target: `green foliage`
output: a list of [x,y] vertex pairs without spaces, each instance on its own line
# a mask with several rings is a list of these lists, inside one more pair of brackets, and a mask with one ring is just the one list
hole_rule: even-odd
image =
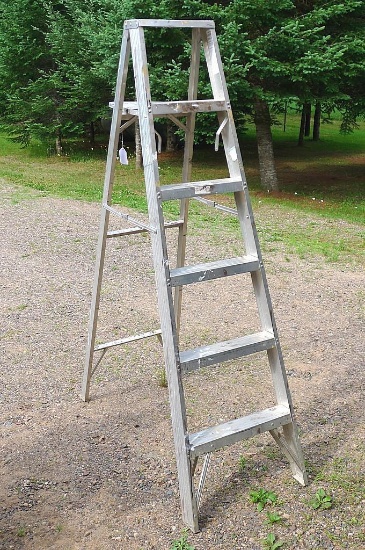
[[266,524],[272,524],[277,523],[282,521],[282,517],[278,514],[275,512],[273,512],[267,511],[267,518],[265,521]]
[[277,549],[282,547],[284,543],[277,540],[275,535],[273,533],[269,533],[263,542],[264,547],[268,550],[277,550]]
[[273,504],[277,502],[277,495],[273,492],[260,488],[259,490],[250,491],[250,498],[251,502],[257,504],[257,510],[260,512],[265,508],[266,504]]
[[310,502],[310,506],[315,510],[320,510],[329,509],[331,508],[333,504],[332,497],[327,494],[323,488],[320,488]]
[[21,538],[26,536],[27,532],[26,528],[23,525],[21,528],[20,526],[17,532],[17,536]]
[[157,374],[158,385],[163,388],[167,388],[168,387],[168,383],[166,373],[165,368],[161,368],[157,371],[156,375]]
[[240,455],[239,460],[239,470],[242,472],[244,472],[245,469],[247,464],[246,458],[242,455]]
[[195,550],[195,547],[192,546],[188,543],[186,530],[184,531],[179,539],[174,541],[173,542],[171,547],[170,550]]
[[[158,3],[148,0],[142,3],[136,0],[91,0],[45,0],[41,2],[30,0],[0,0],[0,112],[8,127],[15,129],[13,137],[26,145],[35,135],[44,140],[52,138],[84,134],[86,128],[108,113],[107,103],[112,97],[116,76],[123,21],[128,18],[212,18],[216,23],[230,95],[237,121],[243,126],[245,118],[252,113],[253,97],[260,96],[278,108],[289,95],[303,100],[330,101],[340,107],[344,115],[342,130],[349,131],[355,127],[357,118],[365,112],[363,93],[365,77],[364,60],[365,46],[363,20],[365,8],[362,0],[350,0],[339,2],[294,3],[290,0],[265,3],[260,0],[236,0],[220,2],[197,0],[162,0]],[[181,29],[149,29],[146,33],[152,89],[160,99],[174,99],[187,91],[189,46],[186,42],[187,33]],[[198,137],[207,141],[212,140],[212,125],[208,117],[198,119]],[[210,95],[209,87],[202,86],[198,93],[203,97]],[[132,78],[129,74],[128,94],[132,91]]]

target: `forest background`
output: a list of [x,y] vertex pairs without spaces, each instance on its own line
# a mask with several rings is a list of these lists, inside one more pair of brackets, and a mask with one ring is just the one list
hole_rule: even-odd
[[[14,0],[10,3],[5,0],[0,0],[0,119],[2,130],[25,146],[35,139],[52,144],[51,148],[60,156],[66,151],[65,141],[88,139],[91,148],[105,130],[105,122],[110,116],[108,104],[113,98],[124,19],[130,18],[189,19],[213,19],[216,24],[230,95],[239,135],[243,136],[248,124],[253,124],[256,130],[261,184],[266,191],[278,191],[280,187],[274,158],[272,128],[279,115],[285,117],[289,107],[299,113],[298,144],[302,146],[306,135],[319,142],[321,123],[334,116],[340,119],[340,132],[349,133],[356,129],[365,112],[365,3],[361,0],[332,1],[316,0],[281,0],[266,2],[259,0],[238,0],[217,2],[200,0],[123,1],[109,0]],[[186,45],[184,32],[178,29],[154,29],[147,34],[151,85],[155,99],[164,100],[182,99],[186,96],[188,75],[189,49]],[[211,143],[214,138],[214,125],[207,114],[198,120],[197,142]],[[164,124],[164,140],[168,151],[178,147],[179,137],[174,128]],[[210,97],[209,86],[202,85],[199,93],[202,98]],[[130,78],[128,94],[132,94],[133,83]],[[309,128],[313,112],[313,129]]]

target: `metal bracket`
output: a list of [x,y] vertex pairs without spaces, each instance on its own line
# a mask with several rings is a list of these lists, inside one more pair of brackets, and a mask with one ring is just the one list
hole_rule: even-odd
[[130,126],[136,122],[137,116],[132,116],[130,119],[121,126],[120,127],[120,133],[121,133],[125,130]]
[[171,120],[173,122],[181,129],[186,132],[187,130],[187,126],[176,117],[175,116],[170,114],[171,115],[167,115],[167,118]]
[[126,214],[115,209],[109,206],[108,204],[104,203],[102,207],[119,217],[142,228],[143,229],[147,230],[149,232],[157,234],[157,229],[151,226],[139,221],[128,214]]
[[219,138],[222,131],[228,121],[228,116],[226,116],[221,124],[218,129],[216,133],[215,144],[215,151],[217,152],[219,148]]
[[209,452],[205,457],[202,470],[200,477],[198,488],[196,494],[197,507],[200,508],[201,499],[208,470],[210,462],[211,455]]
[[161,153],[162,149],[162,138],[160,134],[156,131],[156,128],[154,131],[157,137],[158,142],[157,151],[159,153]]

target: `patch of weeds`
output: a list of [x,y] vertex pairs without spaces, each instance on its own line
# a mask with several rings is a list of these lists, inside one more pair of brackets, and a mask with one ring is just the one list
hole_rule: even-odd
[[275,512],[269,512],[268,510],[267,514],[267,518],[265,521],[266,524],[272,524],[277,523],[282,521],[282,517],[278,514]]
[[23,537],[25,536],[27,532],[25,527],[19,527],[18,531],[17,532],[17,536],[19,537]]
[[59,524],[58,523],[55,528],[58,533],[59,533],[63,530],[63,526]]
[[311,499],[309,503],[311,507],[315,510],[331,509],[329,508],[331,508],[333,504],[332,497],[326,493],[324,489],[322,488],[316,492],[315,496]]
[[257,504],[257,510],[260,512],[265,508],[266,504],[273,504],[277,502],[277,496],[275,493],[261,488],[260,490],[250,492],[250,498],[251,502]]
[[247,461],[245,457],[242,455],[240,455],[239,460],[239,470],[242,474],[245,470],[247,465]]
[[186,530],[184,531],[179,539],[174,541],[173,542],[171,547],[170,550],[195,550],[195,547],[192,546],[188,543]]
[[308,459],[305,459],[304,462],[305,467],[308,474],[309,475],[313,475],[315,471],[315,465],[311,463]]
[[279,449],[273,447],[269,447],[264,450],[264,452],[265,456],[270,459],[273,460],[277,460],[281,455]]
[[285,542],[278,541],[273,533],[269,533],[265,539],[263,541],[264,548],[268,550],[275,550],[282,547],[284,543]]
[[163,388],[167,388],[168,387],[168,383],[166,373],[165,368],[160,368],[159,370],[158,368],[156,375],[157,375],[158,385]]

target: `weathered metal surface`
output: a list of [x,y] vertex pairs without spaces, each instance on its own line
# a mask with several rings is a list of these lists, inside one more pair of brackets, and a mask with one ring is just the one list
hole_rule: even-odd
[[140,27],[151,27],[182,28],[213,28],[216,26],[212,20],[170,20],[148,19],[133,19],[131,20],[126,20],[124,26],[127,29],[132,29]]
[[259,269],[259,264],[258,259],[253,256],[246,256],[244,257],[239,257],[222,260],[178,268],[171,270],[170,275],[171,279],[170,282],[171,286],[175,286],[186,285],[199,282],[203,282],[219,278],[250,272]]
[[139,334],[108,342],[99,345],[95,347],[94,351],[98,351],[125,344],[144,339],[152,337],[161,335],[161,330],[159,329],[157,330],[151,331]]
[[129,214],[119,211],[112,207],[107,204],[103,204],[103,208],[120,218],[126,220],[127,222],[132,223],[136,225],[142,229],[151,233],[157,233],[157,229],[156,228],[142,222],[138,220]]
[[292,422],[290,411],[288,407],[281,405],[280,405],[260,411],[247,416],[230,421],[198,432],[189,436],[189,443],[191,456],[195,457],[203,454],[210,453],[224,447],[238,442],[263,432],[273,430]]
[[[90,382],[93,370],[93,358],[97,328],[101,286],[102,282],[104,265],[106,244],[110,212],[106,209],[102,207],[100,216],[98,242],[96,254],[94,280],[93,285],[88,330],[88,339],[86,349],[85,365],[84,370],[81,389],[81,396],[84,401],[89,401]],[[115,97],[114,101],[115,105],[113,112],[104,182],[103,196],[102,200],[103,204],[109,204],[112,194],[121,120],[121,106],[123,102],[126,84],[128,69],[128,64],[130,53],[130,47],[129,32],[124,32],[122,40]]]
[[148,207],[150,225],[157,228],[157,233],[151,233],[151,240],[157,291],[157,296],[162,334],[163,347],[168,383],[171,413],[178,473],[181,505],[184,520],[195,532],[198,528],[198,511],[192,483],[190,458],[186,450],[187,425],[185,401],[180,371],[178,367],[178,352],[174,310],[171,289],[166,283],[169,276],[169,266],[162,208],[156,190],[159,184],[159,176],[153,119],[151,108],[151,97],[145,41],[143,29],[139,27],[130,31],[131,48],[137,100],[144,168],[144,173]]
[[218,363],[227,361],[255,353],[261,351],[267,350],[275,346],[275,340],[271,331],[263,331],[258,333],[216,343],[181,352],[180,357],[181,369],[183,373],[188,373],[203,367],[214,365]]
[[[148,232],[148,230],[144,228],[140,227],[133,227],[131,228],[124,229],[118,230],[108,231],[107,236],[107,238],[112,238],[122,236],[126,236],[134,234],[144,233]],[[176,221],[166,222],[164,224],[165,229],[168,229],[181,226],[183,222],[182,220],[174,220]]]
[[[109,347],[156,335],[162,337],[169,392],[183,519],[194,532],[199,529],[197,498],[201,499],[201,486],[196,494],[193,485],[193,478],[197,457],[265,431],[269,431],[290,462],[294,478],[304,485],[307,481],[306,473],[272,307],[233,117],[213,21],[135,20],[126,21],[123,37],[107,162],[90,321],[87,357],[83,382],[83,399],[88,399],[94,349],[100,351],[102,356]],[[106,238],[150,231],[154,262],[161,329],[105,343],[95,347],[95,338]],[[207,366],[234,359],[263,350],[267,351],[276,399],[277,406],[189,435],[188,431],[182,374]],[[251,276],[261,324],[261,332],[180,352],[178,342],[183,285],[249,272]],[[151,102],[147,59],[143,27],[192,28],[191,66],[187,101]],[[184,266],[189,202],[190,197],[238,216],[243,239],[242,256],[193,266]],[[144,171],[149,217],[149,226],[113,209],[110,204],[121,119],[128,121],[121,128],[126,128],[137,115],[139,120],[144,164]],[[191,182],[191,176],[196,112],[217,111],[218,127],[216,134],[216,147],[222,137],[230,178],[205,181]],[[160,187],[153,116],[166,116],[185,131],[185,144],[182,183]],[[213,99],[197,100],[201,43],[204,49]],[[165,234],[165,228],[179,227],[176,268],[170,271]],[[137,102],[123,102],[130,51],[132,56]],[[163,222],[162,200],[180,199],[180,219],[176,222]],[[115,231],[107,231],[110,211],[132,222],[136,227]],[[234,193],[237,210],[221,205],[202,196],[225,192]],[[185,123],[179,121],[179,117],[185,117]],[[171,287],[175,287],[174,302]],[[204,480],[207,468],[203,467]]]
[[241,178],[221,178],[223,179],[200,181],[167,185],[160,187],[161,200],[163,201],[187,198],[190,198],[201,195],[208,195],[230,193],[242,190],[243,186]]

